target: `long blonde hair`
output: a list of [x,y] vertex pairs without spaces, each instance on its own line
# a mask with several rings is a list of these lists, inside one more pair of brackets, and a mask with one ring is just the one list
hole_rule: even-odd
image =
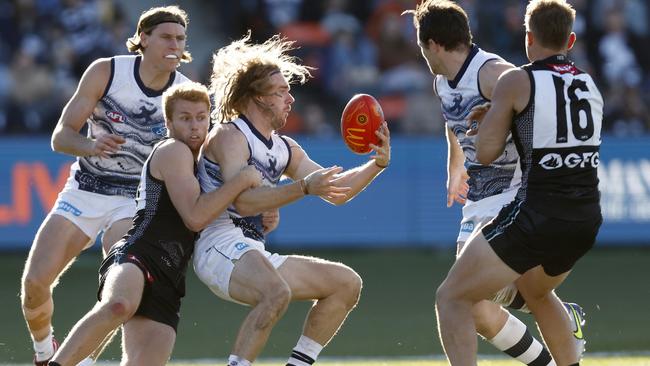
[[213,57],[213,65],[210,83],[210,91],[214,98],[215,109],[213,113],[214,122],[226,122],[238,117],[242,113],[251,99],[258,96],[269,94],[271,86],[269,78],[273,73],[280,72],[290,84],[297,82],[304,84],[310,76],[311,67],[301,65],[296,57],[288,55],[289,51],[295,49],[293,41],[289,41],[285,38],[275,35],[262,44],[252,43],[250,32],[246,36],[219,49]]

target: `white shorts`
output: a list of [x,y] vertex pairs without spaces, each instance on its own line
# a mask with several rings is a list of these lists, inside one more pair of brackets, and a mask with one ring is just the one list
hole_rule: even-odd
[[463,218],[460,225],[460,229],[457,242],[466,242],[474,231],[480,228],[497,216],[502,207],[513,201],[518,189],[511,189],[503,193],[485,198],[478,201],[472,201],[468,200],[462,209]]
[[288,257],[266,251],[263,243],[244,236],[239,229],[234,228],[230,230],[216,230],[212,231],[208,228],[202,232],[196,243],[193,261],[195,272],[201,281],[205,284],[218,296],[229,301],[246,305],[232,298],[229,294],[229,286],[232,273],[236,262],[248,251],[256,250],[263,254],[275,268],[279,268]]
[[88,236],[91,240],[87,247],[92,246],[95,242],[94,240],[101,231],[106,231],[114,222],[127,218],[132,219],[136,212],[136,203],[135,199],[121,196],[109,196],[80,190],[66,185],[64,189],[60,192],[49,215],[57,214],[64,217],[70,221]]

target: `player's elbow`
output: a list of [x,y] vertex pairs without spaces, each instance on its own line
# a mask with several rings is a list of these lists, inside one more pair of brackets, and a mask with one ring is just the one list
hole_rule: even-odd
[[347,195],[342,197],[330,198],[326,199],[326,201],[336,206],[340,206],[344,205],[352,199],[354,197],[348,197]]
[[498,156],[491,152],[484,149],[483,149],[478,148],[476,154],[476,159],[480,164],[485,165],[490,165]]
[[494,160],[493,158],[483,155],[478,155],[477,153],[477,160],[480,164],[485,165],[490,165]]
[[186,227],[190,230],[194,232],[199,232],[205,228],[208,224],[207,220],[202,220],[198,218],[194,217],[190,217],[183,220],[185,224]]
[[52,135],[51,140],[51,149],[56,152],[62,152],[63,146],[62,141],[61,143],[60,130],[56,129]]

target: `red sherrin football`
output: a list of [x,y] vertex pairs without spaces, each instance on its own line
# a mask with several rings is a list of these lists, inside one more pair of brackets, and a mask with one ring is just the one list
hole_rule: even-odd
[[341,118],[341,132],[343,139],[346,144],[354,153],[361,154],[366,154],[372,151],[368,144],[379,145],[379,138],[375,135],[375,131],[379,128],[384,119],[384,115],[380,105],[375,98],[367,94],[357,94],[351,98],[343,110]]

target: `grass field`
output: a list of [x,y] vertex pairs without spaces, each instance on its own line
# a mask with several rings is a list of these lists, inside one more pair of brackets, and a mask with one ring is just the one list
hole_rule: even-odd
[[[445,366],[449,364],[444,360],[404,359],[384,359],[366,360],[346,359],[330,360],[327,359],[323,360],[318,360],[317,365],[322,366]],[[603,357],[589,357],[581,361],[581,365],[594,366],[650,366],[650,357],[616,357],[607,356]],[[521,366],[521,363],[509,360],[490,358],[480,358],[478,363],[482,366]],[[192,366],[215,365],[224,364],[226,360],[205,360],[193,362],[174,362],[168,364],[171,366]],[[257,366],[285,366],[285,362],[279,360],[277,361],[262,361],[254,363]],[[97,366],[117,366],[118,363],[99,362]],[[29,364],[10,364],[7,366],[29,366]]]
[[[338,335],[323,352],[323,357],[335,357],[332,362],[318,362],[323,365],[439,365],[436,360],[443,353],[435,332],[436,327],[433,307],[435,287],[441,282],[453,259],[452,250],[323,251],[311,254],[342,261],[357,270],[364,279],[364,288],[360,303]],[[650,287],[646,284],[650,276],[650,250],[637,248],[595,249],[576,265],[574,272],[558,291],[564,299],[580,303],[587,311],[588,321],[586,330],[588,354],[615,353],[626,356],[650,351],[650,336],[647,332],[650,321]],[[239,324],[246,313],[247,308],[224,302],[212,295],[190,270],[188,282],[188,295],[184,302],[180,327],[173,358],[179,360],[206,359],[226,359]],[[0,365],[28,363],[32,358],[31,344],[21,316],[19,297],[20,276],[26,253],[2,253],[0,262]],[[73,323],[91,307],[95,296],[99,258],[97,252],[83,255],[65,275],[55,293],[55,334],[61,340]],[[280,360],[276,364],[280,365],[297,340],[308,303],[292,304],[284,317],[275,328],[261,358]],[[603,359],[587,358],[583,365],[650,365],[650,359]],[[106,360],[115,360],[119,355],[119,349],[115,341],[105,354]],[[488,344],[480,342],[479,352],[489,357],[498,355]],[[515,365],[493,359],[480,364],[491,365]],[[365,363],[357,363],[348,358],[338,362],[336,357],[350,357],[354,360],[378,360]],[[533,325],[530,315],[518,314],[527,323]]]

